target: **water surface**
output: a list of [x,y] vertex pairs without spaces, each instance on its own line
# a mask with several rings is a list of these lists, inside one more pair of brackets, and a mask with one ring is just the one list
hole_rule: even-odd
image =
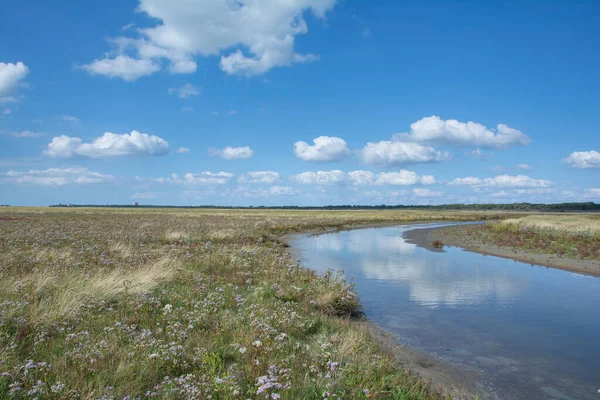
[[421,224],[361,229],[316,235],[296,235],[290,242],[295,253],[305,266],[321,272],[331,269],[345,271],[348,278],[353,276],[367,317],[380,326],[396,334],[401,342],[414,346],[453,363],[476,369],[483,373],[485,386],[500,399],[600,399],[600,278],[526,264],[502,258],[477,254],[449,247],[446,252],[436,253],[406,242],[402,236],[406,230],[447,225],[443,224]]

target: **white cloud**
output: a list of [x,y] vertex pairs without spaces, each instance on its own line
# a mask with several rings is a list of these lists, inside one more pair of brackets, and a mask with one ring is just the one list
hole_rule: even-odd
[[244,186],[239,187],[234,189],[226,190],[224,194],[227,196],[240,196],[248,198],[266,198],[286,196],[292,196],[300,194],[299,190],[293,188],[288,186],[273,186],[263,189],[250,189]]
[[377,184],[400,185],[404,186],[407,185],[413,185],[419,183],[419,178],[417,174],[413,171],[403,170],[398,171],[400,172],[385,172],[379,173],[378,177],[375,183]]
[[377,180],[377,175],[370,171],[360,170],[356,170],[348,172],[348,179],[357,185],[370,185],[374,184]]
[[217,111],[213,111],[212,110],[211,115],[216,116],[220,115],[219,114]]
[[111,175],[107,175],[88,170],[87,168],[75,167],[73,168],[52,168],[44,170],[31,170],[24,172],[10,171],[5,174],[6,181],[10,183],[23,184],[29,184],[45,186],[61,186],[71,184],[91,184],[109,182],[115,178]]
[[585,190],[585,195],[583,196],[587,199],[600,199],[600,188],[590,188]]
[[484,160],[488,158],[490,154],[482,152],[480,148],[476,148],[476,149],[470,152],[470,154],[479,159]]
[[392,165],[418,163],[440,162],[451,158],[447,152],[442,153],[431,147],[427,147],[416,143],[412,143],[395,141],[381,141],[376,143],[369,142],[360,152],[360,156],[366,164],[385,165]]
[[67,122],[75,123],[79,123],[80,121],[80,119],[76,117],[71,115],[67,115],[63,114],[64,115],[59,115],[54,118]]
[[[35,132],[24,130],[26,131],[22,131],[4,132],[8,134],[13,137],[18,138],[33,138],[40,137],[44,135],[44,133],[40,132]],[[3,132],[0,132],[0,133],[4,133]]]
[[590,151],[576,152],[571,153],[568,157],[562,160],[570,166],[576,168],[581,168],[585,169],[590,168],[600,168],[600,153],[594,150]]
[[202,172],[197,174],[189,173],[185,174],[183,183],[186,185],[223,185],[228,183],[232,179],[234,175],[230,173],[226,172],[220,172],[216,173],[210,172]]
[[526,164],[518,164],[517,167],[518,169],[525,170],[530,170],[533,168],[530,165]]
[[370,171],[360,170],[351,171],[347,173],[339,170],[330,171],[304,172],[292,177],[298,182],[304,184],[329,185],[334,184],[351,183],[355,185],[387,185],[402,186],[420,184],[431,184],[436,182],[435,177],[431,175],[420,176],[415,172],[407,170],[401,170],[397,172],[383,172],[376,174]]
[[515,176],[501,175],[494,178],[488,178],[482,179],[475,177],[457,178],[450,182],[449,185],[456,186],[488,187],[509,188],[548,188],[554,186],[553,182],[546,180],[536,179],[522,175]]
[[98,59],[89,64],[79,67],[92,75],[103,75],[112,78],[120,78],[126,81],[134,81],[141,77],[150,75],[155,72],[161,69],[160,65],[149,59],[136,59],[122,54],[112,58]]
[[29,73],[29,69],[23,62],[9,63],[0,62],[0,103],[6,103],[18,101],[19,97],[15,94],[18,88],[24,85],[23,80]]
[[231,110],[227,113],[230,115],[235,115],[239,112],[236,110]]
[[[181,179],[177,173],[171,173],[168,177],[148,178],[147,180],[154,183],[165,184],[181,184],[189,186],[200,185],[210,186],[213,185],[224,185],[230,182],[234,175],[234,174],[227,172],[215,172],[205,171],[198,173],[186,173]],[[143,178],[138,178],[138,180],[146,180]]]
[[303,141],[299,141],[294,144],[294,152],[297,157],[305,161],[339,161],[349,156],[350,154],[347,144],[343,139],[336,137],[321,136],[313,139],[314,146]]
[[169,94],[177,94],[180,98],[185,99],[186,99],[192,96],[196,96],[200,94],[201,92],[200,90],[189,83],[187,83],[177,88],[169,88],[168,91]]
[[81,138],[71,137],[65,135],[54,137],[43,154],[48,157],[61,158],[79,156],[95,158],[136,155],[159,156],[168,153],[169,149],[168,142],[157,136],[141,133],[134,130],[129,134],[116,134],[107,132],[102,136],[95,139],[90,143],[84,143]]
[[189,153],[189,149],[185,147],[180,147],[175,151],[180,154],[185,154]]
[[248,159],[253,156],[254,152],[249,146],[239,147],[229,147],[229,146],[222,149],[209,149],[209,154],[223,158],[228,160],[237,159]]
[[425,185],[428,185],[438,183],[433,175],[425,175],[421,177],[421,183]]
[[321,171],[315,172],[309,171],[298,174],[293,177],[297,182],[304,184],[309,184],[324,185],[337,184],[345,182],[347,177],[344,171],[338,170],[333,170],[331,171]]
[[494,131],[481,124],[470,121],[466,123],[455,120],[443,120],[439,117],[434,115],[433,116],[424,118],[411,124],[411,132],[398,134],[394,135],[393,140],[423,142],[434,142],[440,144],[450,144],[464,146],[472,146],[485,147],[504,148],[515,145],[528,145],[532,140],[520,131],[509,127],[503,124],[497,125],[497,129]]
[[508,197],[509,195],[510,194],[502,190],[501,191],[495,192],[490,195],[492,197],[497,198]]
[[153,199],[157,197],[158,195],[158,193],[152,192],[136,192],[138,193],[134,193],[131,197],[133,199]]
[[551,188],[532,188],[530,189],[520,189],[516,190],[516,193],[520,195],[536,195],[553,193],[555,190]]
[[278,181],[280,177],[278,172],[271,171],[253,171],[242,175],[238,178],[238,182],[243,183],[261,183],[272,184]]
[[90,72],[110,76],[117,76],[125,80],[133,80],[160,70],[163,60],[167,60],[167,68],[172,73],[191,73],[196,71],[195,57],[221,55],[220,68],[228,74],[251,75],[264,74],[272,68],[313,61],[318,58],[311,54],[299,54],[295,52],[295,36],[309,32],[304,16],[307,11],[319,18],[324,18],[326,12],[334,7],[336,0],[304,0],[264,1],[244,0],[236,1],[208,0],[193,2],[186,0],[140,0],[137,10],[157,21],[155,26],[137,29],[137,38],[119,36],[110,40],[116,49],[102,58],[82,67]]
[[476,186],[481,185],[482,181],[480,178],[474,177],[468,177],[464,178],[456,178],[448,184],[450,185],[457,186]]
[[433,191],[429,189],[417,188],[416,188],[412,190],[413,194],[414,195],[418,197],[439,197],[443,195],[444,193],[440,191]]
[[[183,180],[179,178],[178,174],[172,173],[169,177],[149,178],[149,181],[162,184],[167,184],[165,183],[174,184],[179,184],[183,183]],[[143,178],[136,178],[139,180],[143,180]]]

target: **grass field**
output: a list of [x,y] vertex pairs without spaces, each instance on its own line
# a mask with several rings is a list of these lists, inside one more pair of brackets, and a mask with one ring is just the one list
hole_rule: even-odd
[[499,216],[491,213],[442,213],[399,211],[356,211],[352,212],[294,211],[82,209],[0,209],[0,398],[34,398],[47,399],[86,398],[123,399],[147,398],[278,399],[369,398],[438,399],[438,392],[412,376],[381,349],[377,341],[350,318],[360,315],[360,303],[351,286],[341,276],[331,273],[320,276],[296,264],[278,237],[285,233],[353,225],[410,221],[445,220],[471,220]]

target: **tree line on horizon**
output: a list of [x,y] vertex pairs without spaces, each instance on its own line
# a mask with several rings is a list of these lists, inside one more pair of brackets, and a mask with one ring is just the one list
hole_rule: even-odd
[[79,205],[71,204],[64,204],[50,205],[50,207],[88,207],[111,208],[179,208],[236,209],[271,209],[294,210],[390,210],[398,209],[427,210],[459,210],[482,211],[536,211],[557,212],[600,211],[600,205],[593,202],[571,202],[567,203],[556,203],[552,204],[536,203],[512,203],[462,204],[424,205],[338,205],[316,206],[227,206],[209,205],[187,206],[165,205],[126,205],[114,204],[110,205],[84,204]]

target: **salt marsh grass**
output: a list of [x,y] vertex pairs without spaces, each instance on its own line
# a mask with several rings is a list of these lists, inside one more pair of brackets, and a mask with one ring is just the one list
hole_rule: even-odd
[[570,258],[581,259],[600,260],[600,214],[543,214],[526,216],[519,218],[506,219],[499,222],[492,222],[483,227],[472,229],[489,242],[505,246],[519,248],[536,253],[556,254]]
[[362,212],[201,210],[18,209],[1,210],[0,219],[0,398],[65,399],[69,398],[138,399],[148,398],[277,399],[369,398],[438,399],[439,393],[398,365],[389,354],[382,352],[376,338],[349,319],[360,315],[360,302],[351,284],[335,273],[320,275],[297,264],[280,240],[281,233],[376,223],[437,220],[476,220],[483,216],[475,213],[432,213],[405,211]]
[[501,224],[509,227],[517,225],[519,227],[530,227],[542,229],[547,229],[577,233],[586,233],[593,234],[600,233],[600,215],[594,214],[570,214],[566,215],[562,214],[544,214],[542,215],[531,215],[519,218],[513,218],[502,221]]

